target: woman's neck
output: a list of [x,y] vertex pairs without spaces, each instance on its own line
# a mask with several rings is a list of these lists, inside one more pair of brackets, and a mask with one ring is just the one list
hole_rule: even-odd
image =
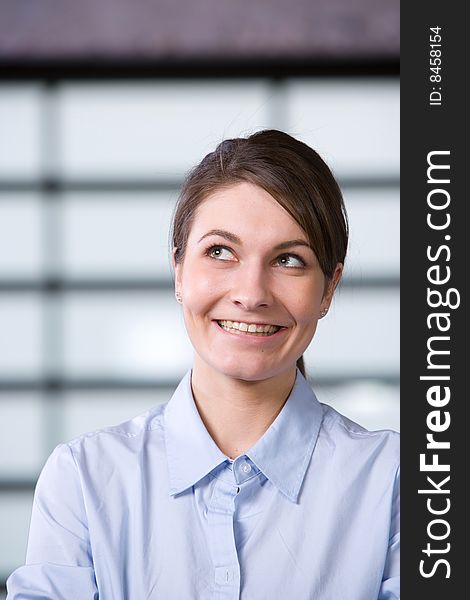
[[257,381],[247,381],[227,376],[212,369],[206,364],[196,360],[192,370],[191,382],[193,395],[197,409],[206,428],[216,444],[225,455],[232,459],[245,452],[256,443],[274,421],[284,405],[294,385],[296,374],[295,368],[265,380]]

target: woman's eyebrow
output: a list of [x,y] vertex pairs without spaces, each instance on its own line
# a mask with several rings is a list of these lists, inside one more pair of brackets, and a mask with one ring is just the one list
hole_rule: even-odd
[[[235,244],[242,245],[241,239],[235,234],[225,230],[217,229],[212,229],[203,235],[198,241],[199,244],[204,238],[209,236],[216,235],[222,237]],[[302,239],[295,239],[280,243],[273,248],[276,250],[281,250],[290,248],[294,246],[304,246],[312,249],[309,243]]]
[[312,249],[311,245],[306,241],[302,239],[293,239],[295,240],[291,240],[283,242],[275,246],[274,250],[281,250],[290,248],[296,246],[304,246],[310,249]]
[[232,242],[241,245],[241,239],[236,235],[232,233],[225,230],[213,229],[203,235],[198,241],[199,244],[204,238],[209,236],[216,235],[220,236]]

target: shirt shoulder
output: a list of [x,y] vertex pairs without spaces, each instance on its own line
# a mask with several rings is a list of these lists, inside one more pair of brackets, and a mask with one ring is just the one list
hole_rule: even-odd
[[146,477],[149,471],[157,473],[160,483],[165,476],[165,439],[162,419],[167,402],[157,405],[144,413],[120,424],[85,433],[69,441],[60,444],[56,447],[43,468],[40,478],[42,483],[41,488],[50,487],[52,481],[74,481],[80,489],[80,493],[87,497],[100,498],[104,493],[103,482],[106,482],[106,489],[113,489],[116,497],[123,497],[130,481],[134,481],[134,485],[138,487],[142,483],[140,477]]
[[153,407],[145,412],[119,424],[106,427],[84,433],[60,445],[69,448],[73,455],[79,454],[84,451],[91,451],[94,449],[116,448],[117,446],[130,447],[145,443],[150,439],[158,436],[159,432],[163,430],[163,415],[168,402],[164,402]]
[[322,433],[325,439],[332,444],[340,451],[364,455],[375,455],[382,460],[386,460],[397,469],[400,459],[400,434],[392,429],[369,430],[345,416],[329,405],[321,403],[323,414]]

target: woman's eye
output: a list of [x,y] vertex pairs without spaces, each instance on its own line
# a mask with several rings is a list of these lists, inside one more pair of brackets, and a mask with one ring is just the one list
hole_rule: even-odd
[[296,255],[292,254],[287,254],[283,255],[278,258],[280,265],[291,268],[292,267],[304,267],[305,263],[302,258]]
[[233,256],[230,250],[229,249],[222,246],[213,246],[208,249],[206,253],[209,257],[217,259],[225,260],[229,260]]

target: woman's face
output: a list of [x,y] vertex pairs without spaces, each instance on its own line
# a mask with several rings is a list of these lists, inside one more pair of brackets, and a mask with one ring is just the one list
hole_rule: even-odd
[[315,332],[321,309],[329,306],[334,288],[342,272],[339,263],[331,287],[325,291],[325,278],[305,233],[283,207],[266,191],[250,183],[243,182],[214,193],[199,205],[191,229],[183,262],[175,266],[176,289],[181,292],[184,321],[195,352],[195,369],[199,365],[207,371],[249,381],[263,380],[295,369],[297,359],[303,354]]

